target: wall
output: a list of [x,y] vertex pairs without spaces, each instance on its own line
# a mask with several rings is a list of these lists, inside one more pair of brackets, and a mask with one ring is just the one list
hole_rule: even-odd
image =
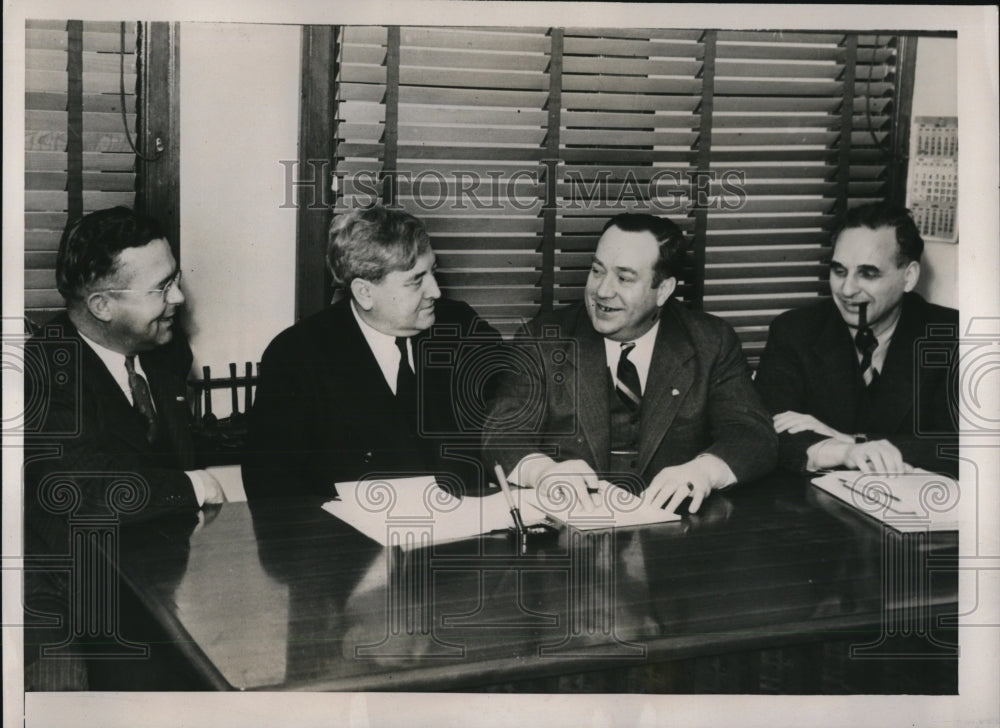
[[[957,89],[957,40],[952,38],[919,38],[917,48],[917,58],[912,116],[958,116]],[[932,302],[958,308],[958,267],[959,245],[939,242],[927,242],[923,256],[921,279],[916,290]]]
[[[279,160],[297,160],[300,48],[300,26],[218,23],[182,23],[180,27],[181,261],[187,298],[188,324],[196,367],[211,365],[213,377],[228,373],[228,363],[256,362],[273,336],[294,321],[295,209],[284,209],[284,170]],[[212,406],[218,416],[230,414],[229,390],[216,390]]]

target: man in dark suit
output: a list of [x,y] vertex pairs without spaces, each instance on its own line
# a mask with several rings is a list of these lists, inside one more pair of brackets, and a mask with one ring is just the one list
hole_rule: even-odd
[[475,361],[500,343],[500,335],[464,303],[443,299],[435,277],[436,259],[421,221],[402,211],[376,207],[337,216],[330,228],[327,260],[335,282],[348,296],[280,333],[262,355],[260,379],[250,420],[250,448],[243,465],[244,487],[251,502],[265,497],[315,495],[330,499],[335,494],[334,483],[365,478],[436,474],[439,484],[456,493],[479,491],[483,481],[479,458],[483,405],[469,389],[479,385],[461,378],[476,371]]
[[[25,546],[28,557],[58,557],[69,553],[70,525],[96,516],[127,523],[176,514],[195,515],[201,506],[225,501],[220,484],[206,471],[197,469],[185,396],[187,373],[193,358],[185,340],[175,333],[178,310],[184,302],[178,267],[159,224],[122,206],[89,214],[67,228],[61,239],[56,266],[57,285],[67,307],[26,344],[26,360],[25,401],[31,405],[25,438]],[[73,627],[69,600],[82,598],[71,591],[66,573],[33,569],[30,563],[25,578],[26,605],[38,613],[58,613],[64,623],[50,635],[26,631],[26,680],[32,689],[60,689],[86,686],[81,663],[39,656],[39,644],[52,646]],[[103,610],[115,594],[97,594]]]
[[712,490],[763,475],[773,467],[777,440],[751,382],[750,372],[733,329],[716,317],[689,310],[672,299],[683,251],[683,233],[670,221],[649,215],[623,214],[609,220],[597,245],[582,303],[541,315],[528,325],[532,340],[521,339],[534,361],[522,374],[504,379],[487,423],[485,450],[522,486],[571,485],[584,509],[594,508],[592,493],[600,489],[602,479],[630,482],[638,489],[645,488],[645,503],[674,511],[689,496],[689,511],[694,513]]
[[873,202],[850,210],[834,232],[830,275],[831,299],[782,314],[773,321],[755,381],[780,433],[780,462],[791,470],[837,468],[897,474],[918,467],[955,474],[957,469],[955,405],[950,376],[956,355],[958,311],[928,303],[913,291],[919,278],[923,239],[905,207]]

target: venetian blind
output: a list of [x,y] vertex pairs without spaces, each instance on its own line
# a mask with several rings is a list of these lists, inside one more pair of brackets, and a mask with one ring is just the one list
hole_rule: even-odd
[[337,113],[337,174],[344,182],[337,212],[378,199],[394,202],[423,220],[432,238],[440,267],[439,281],[445,294],[465,301],[502,328],[512,329],[511,317],[531,317],[540,303],[541,233],[539,181],[545,131],[550,40],[544,30],[503,30],[351,27],[343,29]]
[[[563,42],[559,158],[555,234],[555,304],[566,303],[581,298],[593,252],[606,219],[623,212],[647,212],[671,218],[690,237],[694,232],[694,218],[689,216],[691,180],[697,167],[704,44],[701,31],[673,30],[566,29]],[[690,263],[682,273],[677,296],[689,299],[693,274]]]
[[[135,204],[135,156],[127,142],[122,118],[120,96],[121,24],[113,22],[51,21],[28,20],[26,24],[25,179],[25,312],[39,322],[64,306],[55,284],[54,269],[59,240],[68,220],[102,208]],[[136,123],[136,25],[126,24],[124,67],[126,118],[134,140]]]
[[740,335],[748,358],[757,359],[764,346],[770,321],[779,313],[829,294],[825,262],[829,255],[829,230],[838,211],[851,204],[877,199],[887,193],[885,180],[892,86],[889,76],[893,54],[889,38],[836,34],[719,32],[716,42],[712,100],[710,165],[715,179],[706,217],[703,308],[727,318]]
[[[758,355],[773,315],[826,294],[825,267],[829,229],[837,213],[852,204],[885,196],[896,71],[895,38],[844,33],[755,33],[739,31],[585,29],[448,29],[342,28],[337,121],[337,173],[343,181],[337,211],[377,201],[396,202],[425,220],[439,255],[445,292],[472,303],[486,317],[530,316],[539,309],[580,298],[593,249],[606,218],[623,211],[641,211],[669,217],[688,233],[692,245],[677,294],[691,305],[723,316],[735,326],[752,361]],[[384,184],[392,171],[399,173],[398,185]]]

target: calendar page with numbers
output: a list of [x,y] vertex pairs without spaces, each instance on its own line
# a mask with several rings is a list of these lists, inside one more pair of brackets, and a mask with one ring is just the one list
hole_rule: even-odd
[[911,128],[909,169],[907,187],[907,204],[925,240],[957,242],[958,155],[957,117],[915,117]]

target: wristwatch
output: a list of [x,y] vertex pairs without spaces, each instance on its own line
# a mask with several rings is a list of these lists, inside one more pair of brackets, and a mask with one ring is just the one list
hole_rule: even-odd
[[864,443],[870,441],[867,435],[863,433],[858,433],[854,435],[854,440],[855,444]]

